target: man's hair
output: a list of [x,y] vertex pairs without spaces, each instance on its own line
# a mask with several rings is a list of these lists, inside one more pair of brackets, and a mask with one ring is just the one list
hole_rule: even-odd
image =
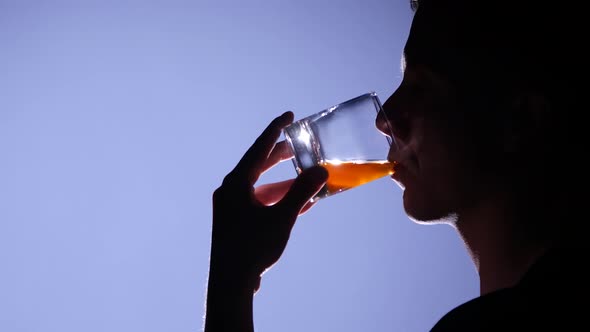
[[415,20],[421,21],[406,45],[406,54],[417,63],[423,64],[447,78],[463,91],[465,96],[471,96],[479,103],[477,113],[491,119],[502,114],[485,114],[486,109],[494,113],[495,106],[507,103],[522,93],[540,96],[549,107],[553,121],[552,135],[567,134],[566,124],[575,107],[580,107],[577,100],[579,88],[576,82],[584,63],[580,59],[582,45],[586,43],[586,37],[581,34],[584,30],[573,26],[586,21],[574,19],[568,7],[551,1],[523,0],[511,2],[508,6],[504,1],[492,0],[411,0],[410,4],[415,10]]
[[[489,89],[499,85],[506,86],[516,84],[541,93],[551,99],[557,98],[562,103],[570,93],[574,73],[578,72],[581,63],[574,61],[585,42],[579,30],[573,27],[569,8],[551,1],[525,0],[515,1],[506,6],[506,2],[494,0],[410,0],[410,6],[419,14],[426,12],[428,24],[432,24],[432,31],[440,30],[449,37],[438,39],[440,49],[445,53],[419,54],[426,63],[433,61],[434,68],[445,71],[445,76],[464,75],[457,78],[458,83],[465,82],[470,86],[478,81],[483,83],[489,82]],[[431,38],[436,38],[443,35],[438,35]]]

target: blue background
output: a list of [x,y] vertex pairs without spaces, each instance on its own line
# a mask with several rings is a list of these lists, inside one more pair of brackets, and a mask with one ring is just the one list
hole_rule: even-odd
[[[202,329],[210,242],[212,193],[270,120],[288,109],[300,118],[374,89],[384,102],[401,81],[400,57],[412,16],[408,0],[321,1],[317,0],[243,1],[20,1],[0,0],[0,332],[195,331]],[[298,221],[282,259],[264,277],[261,291],[255,296],[255,323],[257,331],[426,331],[447,311],[478,294],[477,273],[454,229],[445,225],[425,226],[412,223],[402,211],[401,190],[389,179],[385,178],[321,201]],[[259,183],[287,179],[296,174],[290,161],[264,174]]]

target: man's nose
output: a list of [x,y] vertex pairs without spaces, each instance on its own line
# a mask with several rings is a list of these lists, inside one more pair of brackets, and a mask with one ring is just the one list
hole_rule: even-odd
[[393,135],[390,124],[383,110],[380,110],[377,115],[376,120],[376,126],[379,131],[385,135],[393,139]]
[[376,119],[376,126],[379,131],[385,135],[386,135],[390,144],[390,148],[396,150],[398,149],[397,141],[396,140],[393,133],[390,121],[388,119],[386,114],[383,109],[378,112]]
[[409,134],[409,122],[410,120],[408,111],[404,104],[400,102],[397,91],[391,95],[383,105],[381,111],[377,114],[376,124],[377,128],[383,133],[388,136],[391,137],[392,141],[398,144],[406,140]]

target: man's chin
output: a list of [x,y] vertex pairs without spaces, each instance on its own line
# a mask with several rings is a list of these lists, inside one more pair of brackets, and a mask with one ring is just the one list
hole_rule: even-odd
[[436,211],[427,207],[423,206],[414,206],[411,204],[411,200],[407,199],[404,194],[404,210],[407,215],[414,223],[424,225],[445,224],[449,224],[454,225],[457,218],[455,214],[445,213],[440,211]]

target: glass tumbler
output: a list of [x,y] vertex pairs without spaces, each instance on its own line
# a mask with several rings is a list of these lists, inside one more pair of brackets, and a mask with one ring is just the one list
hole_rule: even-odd
[[391,138],[380,132],[377,128],[375,122],[378,113],[382,111],[382,105],[376,93],[370,92],[328,108],[322,111],[294,122],[282,131],[294,155],[293,162],[298,175],[304,170],[316,165],[322,165],[329,173],[327,183],[316,196],[312,198],[312,202],[342,192],[394,173],[394,164],[387,160],[388,151],[392,143]]

